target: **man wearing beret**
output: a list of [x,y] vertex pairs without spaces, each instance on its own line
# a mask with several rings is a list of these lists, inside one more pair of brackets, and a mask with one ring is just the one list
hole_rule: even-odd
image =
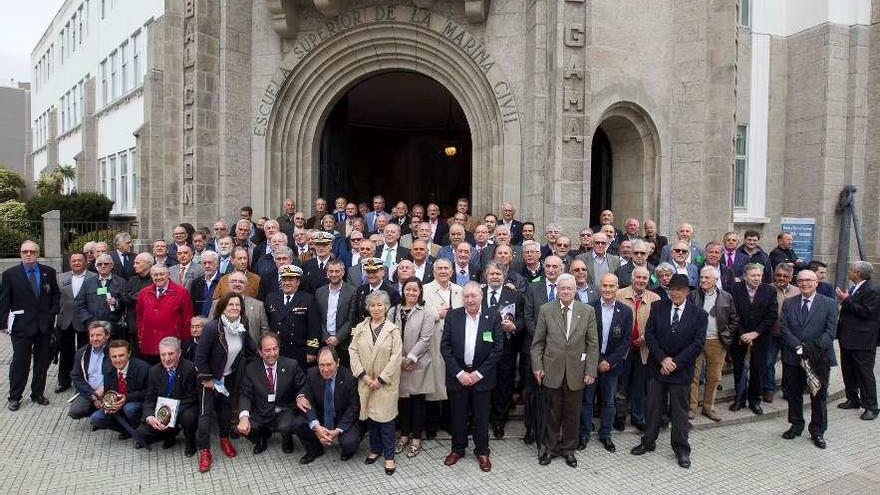
[[270,293],[266,298],[264,305],[269,322],[269,330],[280,335],[280,355],[294,359],[304,368],[315,363],[321,335],[318,310],[312,295],[300,289],[300,282],[304,271],[296,265],[284,265],[279,268],[279,274],[281,290]]

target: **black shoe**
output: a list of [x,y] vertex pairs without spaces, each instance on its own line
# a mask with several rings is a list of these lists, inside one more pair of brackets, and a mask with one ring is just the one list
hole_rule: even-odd
[[184,455],[187,457],[191,457],[195,455],[198,449],[195,445],[192,445],[188,443],[187,444],[185,448]]
[[817,448],[821,449],[825,449],[827,446],[826,442],[822,436],[820,435],[812,435],[812,441]]
[[258,455],[264,452],[267,448],[267,439],[264,437],[260,437],[255,441],[253,448],[253,454]]
[[551,460],[550,455],[545,452],[540,455],[539,460],[539,465],[545,466],[550,464]]
[[504,425],[500,424],[493,426],[493,434],[496,439],[500,439],[504,437],[505,433]]
[[649,452],[653,452],[656,447],[653,445],[648,446],[640,442],[638,445],[631,449],[630,453],[637,456],[642,455]]
[[585,449],[589,441],[589,436],[584,436],[586,437],[580,437],[579,440],[577,447],[577,450],[581,451]]
[[54,394],[58,394],[62,393],[71,388],[71,384],[58,384],[54,390]]
[[164,440],[162,445],[162,449],[165,450],[169,449],[175,446],[177,442],[177,441],[176,437],[171,437]]
[[801,436],[802,432],[803,431],[795,428],[796,427],[791,427],[791,428],[782,434],[782,438],[785,439],[790,440],[795,438]]
[[523,438],[523,442],[527,445],[529,445],[535,442],[535,440],[534,436],[530,430],[528,430]]
[[240,438],[240,435],[235,427],[230,431],[229,438],[232,439],[236,439]]
[[661,416],[660,427],[664,429],[668,427],[670,420],[670,418],[668,414],[662,414]]
[[754,402],[749,405],[749,409],[756,415],[761,415],[763,414],[763,410],[759,402]]
[[282,451],[287,454],[294,452],[294,444],[292,436],[283,436],[282,441]]
[[646,424],[641,422],[632,422],[633,425],[638,431],[643,432],[646,428]]
[[836,406],[840,409],[858,409],[861,407],[859,402],[851,401],[852,400],[848,400],[846,401],[841,403]]
[[36,397],[31,397],[31,401],[37,404],[45,406],[49,405],[50,403],[48,399],[41,395]]
[[300,458],[298,462],[303,465],[309,464],[318,458],[324,455],[324,452],[310,453],[307,452],[305,455]]
[[568,454],[564,456],[565,463],[570,467],[575,468],[576,468],[578,464],[578,462],[576,458],[573,454]]
[[390,476],[394,474],[396,470],[396,462],[394,467],[388,467],[386,463],[386,465],[384,468],[385,474]]
[[867,409],[861,414],[860,418],[861,420],[870,421],[876,419],[878,415],[878,411],[876,410]]
[[364,461],[365,464],[369,465],[373,464],[379,459],[380,455],[376,455],[375,457],[371,456],[366,457]]
[[690,468],[691,464],[691,462],[688,454],[681,454],[676,456],[677,457],[677,461],[679,466],[686,469]]
[[437,431],[427,431],[425,437],[428,440],[432,440],[436,439],[437,433]]
[[612,440],[610,438],[608,439],[601,439],[600,437],[600,443],[602,444],[606,451],[613,453],[616,452],[616,447]]
[[729,409],[731,411],[736,412],[740,410],[744,407],[745,407],[745,403],[735,400],[730,404]]
[[20,400],[9,400],[7,406],[8,410],[13,412],[17,411],[20,407]]
[[625,423],[624,418],[615,418],[614,424],[613,425],[614,429],[621,432],[625,430]]
[[132,438],[130,434],[126,432],[121,432],[123,433],[119,433],[118,438],[120,440],[125,440],[130,439]]
[[[342,453],[340,456],[340,460],[344,462],[349,460],[354,457],[354,453]],[[323,452],[321,452],[320,455],[323,455]]]

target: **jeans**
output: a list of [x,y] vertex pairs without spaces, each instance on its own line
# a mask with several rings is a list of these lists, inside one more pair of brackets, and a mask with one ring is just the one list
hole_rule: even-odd
[[[141,402],[126,402],[123,406],[120,412],[115,413],[118,415],[121,411],[122,416],[117,416],[127,422],[132,428],[136,428],[140,422],[143,405]],[[90,419],[92,424],[100,428],[107,428],[121,432],[127,432],[112,416],[107,414],[102,410],[98,410],[91,414]]]
[[599,373],[598,381],[584,388],[580,416],[580,424],[579,433],[581,438],[589,437],[592,426],[594,397],[597,385],[600,390],[601,407],[599,435],[599,439],[610,439],[612,428],[616,413],[616,407],[615,402],[619,377],[619,373]]
[[395,455],[395,424],[394,420],[388,422],[382,423],[371,420],[368,423],[370,454],[384,453],[384,460],[393,460]]

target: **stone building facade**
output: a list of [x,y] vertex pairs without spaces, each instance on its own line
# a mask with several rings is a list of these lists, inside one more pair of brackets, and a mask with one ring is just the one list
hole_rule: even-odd
[[[284,197],[293,197],[305,210],[320,193],[321,132],[335,103],[358,82],[381,73],[404,71],[425,75],[445,87],[461,107],[471,133],[471,200],[474,213],[498,212],[504,200],[518,205],[518,217],[576,232],[595,211],[594,140],[600,131],[610,144],[611,164],[602,180],[614,185],[607,202],[621,223],[624,217],[655,218],[664,234],[673,235],[676,223],[689,220],[703,242],[732,229],[758,228],[771,248],[782,217],[813,217],[816,223],[815,256],[833,262],[838,234],[834,207],[843,184],[859,185],[858,205],[871,254],[876,252],[880,182],[880,65],[877,52],[880,0],[810,0],[809,7],[787,0],[256,0],[166,0],[164,15],[149,26],[148,71],[144,81],[145,123],[137,133],[140,191],[138,213],[142,238],[162,237],[180,220],[207,226],[218,218],[234,218],[240,205],[251,204],[257,214],[277,215]],[[740,129],[749,131],[740,137],[747,156],[738,162],[737,140]]]

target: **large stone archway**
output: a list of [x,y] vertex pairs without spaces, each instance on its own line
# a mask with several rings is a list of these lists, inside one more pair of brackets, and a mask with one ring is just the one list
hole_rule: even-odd
[[611,208],[615,213],[615,219],[621,224],[625,218],[632,217],[640,219],[657,218],[660,212],[661,171],[661,161],[662,157],[659,133],[652,119],[642,107],[630,101],[618,101],[608,106],[602,113],[594,132],[598,129],[602,130],[610,143],[612,156],[611,177],[610,182],[613,186]]
[[[388,71],[411,71],[430,77],[448,89],[462,107],[472,134],[472,211],[496,211],[504,200],[520,201],[521,153],[519,116],[509,84],[491,55],[485,52],[478,40],[449,19],[422,8],[398,6],[392,18],[378,6],[342,13],[317,31],[301,33],[266,92],[273,97],[257,110],[254,133],[255,163],[262,160],[266,167],[260,172],[265,178],[264,208],[271,212],[286,197],[294,197],[300,205],[310,204],[318,192],[321,131],[331,109],[344,93],[366,77]],[[269,104],[272,110],[261,117]]]

